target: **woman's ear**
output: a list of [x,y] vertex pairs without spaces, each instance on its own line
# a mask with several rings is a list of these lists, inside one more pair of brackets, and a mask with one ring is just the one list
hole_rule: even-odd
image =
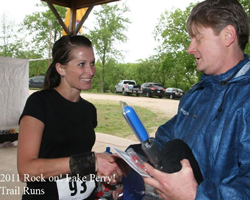
[[55,66],[57,71],[61,76],[65,76],[65,72],[64,68],[60,63],[56,63],[56,65]]
[[231,25],[227,25],[224,29],[223,31],[224,31],[225,40],[225,44],[228,48],[232,43],[234,43],[237,38],[237,36],[236,32],[235,27]]

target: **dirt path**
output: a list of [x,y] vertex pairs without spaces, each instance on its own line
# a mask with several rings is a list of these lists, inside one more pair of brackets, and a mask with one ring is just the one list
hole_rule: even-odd
[[[179,100],[172,100],[164,98],[161,99],[159,98],[137,97],[135,96],[125,96],[117,94],[100,94],[86,93],[82,93],[81,95],[83,99],[90,100],[92,99],[97,100],[101,100],[116,101],[119,105],[119,101],[125,101],[128,105],[133,106],[139,106],[144,107],[152,111],[160,112],[164,114],[166,117],[170,117],[174,116],[177,112],[178,104],[179,104]],[[29,94],[33,93],[36,90],[31,90],[30,89]]]
[[140,97],[132,96],[113,95],[109,94],[98,94],[86,93],[82,93],[81,96],[87,100],[90,99],[100,99],[105,100],[116,101],[119,105],[119,101],[125,101],[128,105],[133,106],[139,106],[144,107],[152,111],[160,112],[164,114],[167,117],[171,117],[175,115],[177,111],[179,100],[172,100],[164,98],[163,99],[157,98]]

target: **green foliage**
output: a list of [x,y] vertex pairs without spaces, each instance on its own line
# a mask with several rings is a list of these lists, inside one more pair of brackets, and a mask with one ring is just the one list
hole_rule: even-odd
[[[127,41],[126,29],[131,20],[124,16],[130,10],[125,4],[117,3],[99,6],[101,8],[94,12],[95,18],[94,27],[88,33],[84,33],[92,40],[94,46],[97,59],[96,66],[97,70],[92,87],[92,92],[114,92],[115,85],[122,79],[133,79],[139,84],[146,82],[158,82],[162,84],[166,87],[180,87],[186,92],[192,85],[198,81],[201,74],[196,71],[196,66],[195,59],[186,52],[190,42],[186,29],[186,21],[190,13],[191,8],[195,5],[192,4],[184,10],[176,9],[159,14],[159,18],[158,22],[155,26],[154,37],[159,44],[156,55],[151,56],[145,59],[138,60],[136,63],[120,63],[116,61],[122,57],[122,52],[117,50],[115,46]],[[48,60],[38,60],[41,58],[48,58],[50,46],[50,34],[51,36],[51,48],[55,41],[61,37],[62,29],[55,16],[45,2],[37,5],[43,11],[34,13],[26,16],[22,24],[16,25],[8,19],[6,15],[1,16],[0,37],[0,56],[4,56],[31,59],[39,59],[35,61],[30,61],[30,76],[40,75],[44,75],[48,67]],[[250,0],[239,0],[244,7],[250,18]],[[64,19],[66,12],[66,7],[55,6],[60,16]],[[250,54],[250,47],[248,44],[245,53]],[[52,28],[48,24],[48,19],[53,22]],[[14,30],[16,26],[20,30]],[[85,26],[84,30],[87,30]]]
[[159,53],[158,53],[161,60],[161,66],[159,70],[161,73],[162,79],[162,83],[167,87],[179,87],[187,91],[193,84],[199,80],[200,74],[196,72],[196,65],[193,56],[187,54],[187,49],[189,45],[189,37],[186,31],[186,21],[190,13],[191,9],[193,6],[192,4],[185,10],[178,9],[171,11],[167,11],[160,16],[158,23],[155,28],[154,35],[155,39],[161,44],[157,47]]
[[29,75],[30,77],[40,75],[45,75],[48,68],[48,60],[46,59],[44,60],[38,60],[30,61],[29,64]]
[[[120,106],[118,102],[95,100],[91,100],[91,102],[95,105],[97,109],[98,125],[95,131],[98,132],[104,133],[117,136],[122,137],[124,138],[134,134],[133,132],[122,115],[121,112]],[[149,110],[145,108],[134,106],[134,108],[149,133],[153,133],[155,132],[157,127],[164,123],[168,120],[162,113],[156,113]]]
[[[2,35],[0,45],[0,56],[20,58],[33,59],[38,59],[50,56],[49,55],[49,47],[52,46],[55,41],[61,37],[62,29],[56,18],[52,12],[48,7],[46,3],[41,3],[36,6],[43,8],[43,12],[35,12],[30,15],[27,15],[22,23],[15,27],[19,27],[17,31],[13,31],[13,27],[12,29],[13,24],[8,22],[6,16],[2,16]],[[41,75],[45,74],[48,67],[48,60],[44,59],[45,60],[30,61],[30,70],[29,76]],[[55,6],[60,16],[65,17],[66,11],[66,7]],[[52,20],[52,28],[48,24],[48,20]],[[21,37],[16,34],[22,33]],[[50,34],[51,36],[51,45],[50,44]],[[7,24],[11,24],[11,26]]]
[[145,82],[162,82],[160,79],[160,73],[159,71],[160,67],[160,63],[157,57],[149,57],[148,59],[140,60],[139,61],[135,67],[134,66],[134,71],[137,76],[136,78],[137,82],[141,84]]
[[19,49],[22,48],[22,43],[18,42],[16,42],[14,38],[17,38],[16,34],[16,30],[13,28],[16,28],[15,23],[16,22],[11,21],[5,13],[3,13],[2,17],[1,15],[1,20],[0,44],[0,56],[11,57],[17,57],[19,53]]
[[[62,34],[62,28],[52,11],[49,9],[46,3],[42,3],[38,5],[37,6],[45,8],[43,12],[35,12],[30,15],[27,15],[24,20],[21,28],[20,29],[21,32],[32,38],[30,42],[29,48],[32,48],[34,52],[38,54],[42,57],[48,57],[50,48],[48,47],[53,46],[54,42],[60,38]],[[56,9],[59,14],[62,18],[64,18],[66,13],[67,8],[59,6],[55,6]],[[52,23],[52,27],[48,23],[49,19]],[[50,44],[51,41],[51,46]]]
[[101,92],[104,92],[107,88],[105,85],[105,68],[107,63],[112,59],[119,57],[122,55],[114,46],[115,43],[125,42],[127,40],[127,36],[124,33],[125,30],[127,30],[127,24],[130,23],[129,19],[124,17],[124,14],[130,10],[123,4],[121,8],[119,5],[120,4],[108,5],[105,4],[101,6],[102,9],[94,12],[95,17],[96,21],[94,28],[89,32],[89,37],[92,41],[95,48],[95,51],[99,58],[102,64],[101,79]]
[[[250,0],[239,0],[239,1],[243,6],[248,16],[250,22]],[[246,47],[245,52],[246,54],[250,55],[250,47],[249,42]]]
[[101,6],[102,9],[94,12],[94,14],[96,19],[94,27],[90,32],[90,37],[93,42],[96,52],[96,53],[99,57],[103,65],[104,62],[105,64],[105,58],[107,59],[112,58],[116,58],[116,56],[120,56],[119,52],[114,48],[114,43],[117,42],[124,42],[127,40],[127,36],[124,33],[125,30],[127,30],[127,24],[130,23],[129,19],[124,17],[124,14],[130,10],[124,5],[120,8],[119,4],[111,5],[105,4]]
[[[98,65],[97,70],[97,75],[95,79],[100,87],[103,78],[99,76],[104,76],[104,62],[105,64],[105,79],[103,89],[107,92],[113,92],[115,84],[119,82],[122,79],[133,79],[139,84],[146,82],[157,82],[162,84],[166,87],[178,87],[182,88],[186,91],[189,90],[191,85],[198,81],[199,75],[195,69],[196,67],[194,57],[187,54],[186,50],[189,44],[189,39],[185,29],[186,20],[191,8],[190,7],[183,11],[179,9],[169,12],[162,14],[158,24],[156,26],[155,37],[160,43],[158,54],[143,60],[139,60],[135,63],[117,63],[114,59],[107,56],[108,60],[100,61],[102,66]],[[99,32],[96,30],[89,35],[99,50],[106,50],[106,48],[100,44],[106,44],[98,41],[98,37],[104,39],[99,36],[105,33],[105,31]],[[97,55],[102,59],[104,55],[109,55],[103,51]],[[94,85],[94,89],[98,84]],[[111,55],[116,55],[115,53]]]

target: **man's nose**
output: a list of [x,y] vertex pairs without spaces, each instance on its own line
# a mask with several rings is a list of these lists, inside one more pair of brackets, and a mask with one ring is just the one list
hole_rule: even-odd
[[191,41],[187,50],[187,53],[190,54],[194,54],[195,50],[196,52],[196,47],[194,43],[194,41]]

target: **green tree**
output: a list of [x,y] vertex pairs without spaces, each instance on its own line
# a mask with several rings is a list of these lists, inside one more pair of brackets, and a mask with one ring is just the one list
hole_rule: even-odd
[[18,48],[20,45],[20,43],[17,43],[15,39],[16,37],[16,32],[14,29],[16,26],[13,20],[12,22],[4,12],[3,15],[1,17],[0,36],[0,56],[11,57],[15,57],[15,53]]
[[[49,8],[46,3],[42,3],[35,6],[42,7],[44,11],[40,12],[35,12],[30,15],[28,15],[25,17],[21,27],[20,31],[24,33],[29,40],[30,44],[28,49],[33,49],[34,52],[43,56],[44,57],[48,57],[50,48],[50,46],[53,46],[54,42],[60,38],[62,34],[62,28],[52,11]],[[56,9],[61,17],[64,18],[66,13],[67,8],[59,6],[55,6]],[[49,19],[52,23],[51,27],[49,24]]]
[[[18,58],[30,59],[33,58],[41,58],[41,54],[36,54],[32,49],[26,48],[29,47],[30,43],[24,39],[26,37],[23,37],[22,32],[18,31],[19,30],[21,25],[9,20],[7,15],[3,14],[2,18],[1,18],[0,39],[0,56]],[[30,76],[34,76],[39,74],[40,73],[45,74],[44,70],[41,69],[41,66],[43,66],[44,61],[35,61],[29,63],[30,68],[29,73]]]
[[[41,7],[42,12],[35,12],[30,15],[26,15],[22,23],[17,25],[16,25],[8,19],[6,15],[3,15],[1,19],[0,38],[0,55],[3,56],[13,57],[17,58],[38,59],[30,62],[30,76],[45,74],[49,63],[48,60],[39,59],[41,58],[48,57],[50,48],[56,40],[60,38],[62,33],[62,28],[53,13],[49,8],[46,3],[36,4],[37,7]],[[55,6],[60,16],[64,19],[66,12],[66,7]],[[52,21],[52,26],[48,25],[48,20]],[[14,31],[13,27],[19,27]],[[51,34],[51,40],[49,39]]]
[[4,12],[3,15],[1,17],[1,27],[0,40],[1,38],[0,43],[1,48],[0,50],[0,54],[1,56],[5,56],[6,55],[8,50],[7,49],[7,40],[9,39],[10,35],[11,34],[7,33],[9,27],[10,29],[10,24],[8,27],[6,20],[6,15]]
[[[39,7],[44,11],[39,12],[35,12],[30,15],[26,15],[21,25],[19,31],[24,35],[22,39],[22,44],[23,48],[19,50],[19,56],[31,59],[38,59],[34,61],[30,62],[30,76],[41,75],[45,75],[45,74],[50,63],[50,59],[44,60],[38,60],[41,58],[47,58],[51,57],[51,48],[56,40],[60,38],[62,34],[62,28],[52,11],[49,8],[46,3],[43,3],[35,5]],[[58,6],[55,7],[61,17],[64,18],[66,13],[67,8]],[[49,24],[49,19],[52,23],[52,25]]]
[[135,71],[133,72],[137,75],[136,76],[134,75],[136,78],[137,82],[141,84],[145,82],[159,82],[163,84],[164,84],[161,76],[160,67],[161,64],[158,57],[156,56],[150,56],[149,58],[145,59],[144,60],[140,59]]
[[172,84],[176,87],[185,83],[187,83],[185,87],[189,87],[193,84],[198,81],[199,75],[195,69],[196,67],[194,58],[190,55],[188,55],[186,51],[188,47],[190,42],[188,34],[186,30],[186,21],[194,4],[190,4],[190,6],[183,11],[179,9],[164,12],[160,17],[159,21],[155,28],[154,35],[155,38],[160,44],[158,48],[158,56],[162,59],[161,72],[162,76],[168,84]]
[[123,4],[106,5],[102,5],[100,10],[94,12],[96,22],[93,29],[89,31],[89,36],[93,43],[95,48],[96,54],[99,58],[102,64],[101,81],[101,91],[103,94],[105,86],[104,87],[105,79],[104,81],[105,73],[105,67],[107,63],[108,63],[110,59],[114,59],[121,56],[121,53],[115,47],[118,43],[127,41],[127,37],[124,33],[125,30],[127,30],[127,24],[130,23],[129,19],[124,16],[125,13],[129,11],[128,7]]
[[[249,20],[250,23],[250,0],[239,0],[239,1],[243,6],[248,16]],[[246,54],[250,55],[250,45],[249,42],[246,48],[245,51]]]

